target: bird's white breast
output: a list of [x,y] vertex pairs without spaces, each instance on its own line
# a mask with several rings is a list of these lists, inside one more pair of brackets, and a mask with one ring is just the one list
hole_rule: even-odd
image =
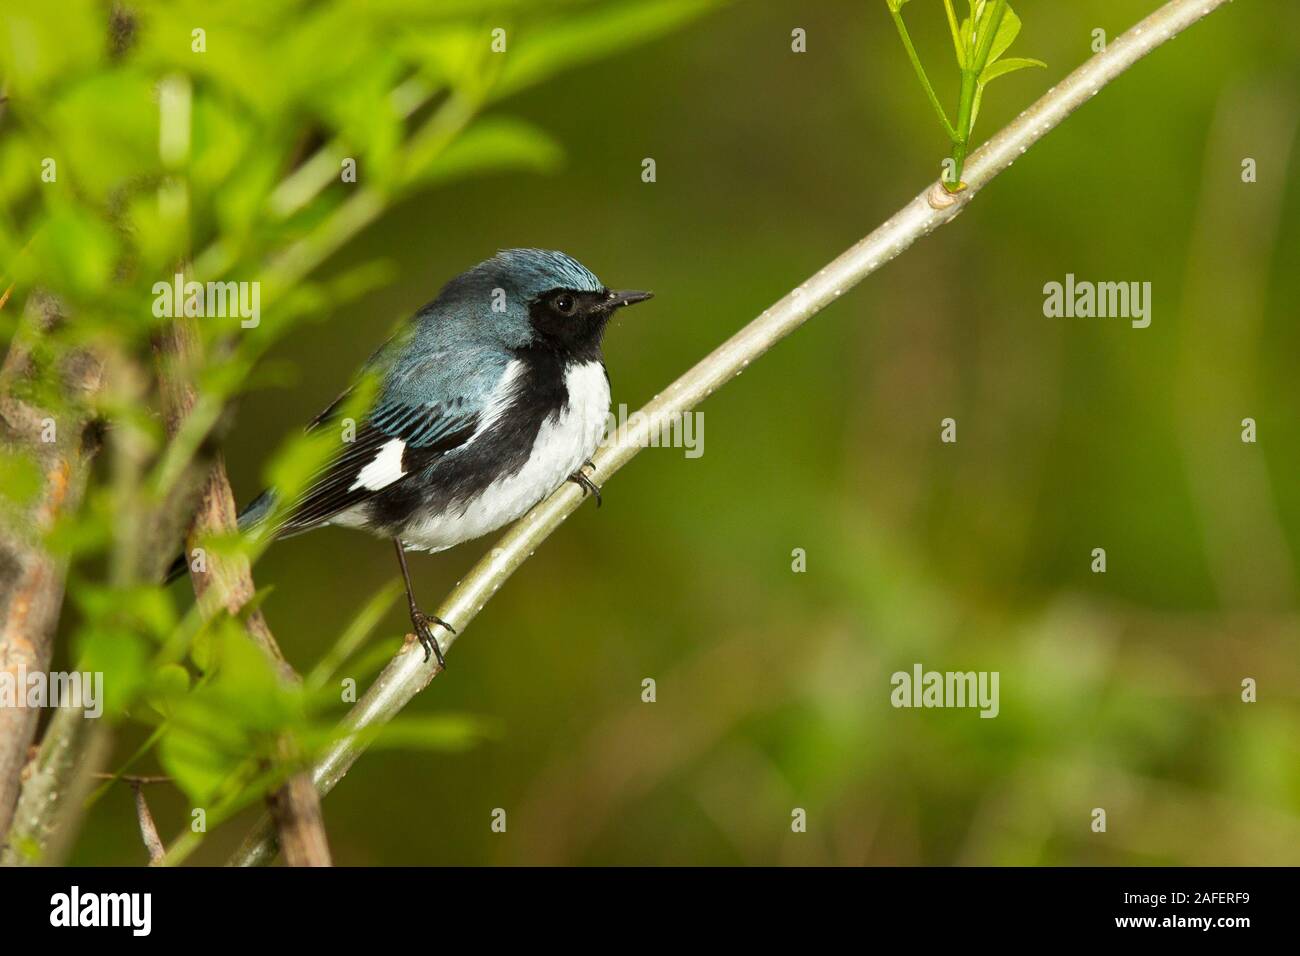
[[[567,370],[565,380],[569,398],[562,410],[543,421],[526,462],[517,472],[492,483],[461,510],[454,508],[449,512],[414,517],[402,534],[403,543],[410,549],[439,551],[488,533],[519,517],[558,487],[596,451],[606,427],[610,400],[608,380],[603,366],[599,361],[572,366]],[[476,440],[491,440],[490,430]]]

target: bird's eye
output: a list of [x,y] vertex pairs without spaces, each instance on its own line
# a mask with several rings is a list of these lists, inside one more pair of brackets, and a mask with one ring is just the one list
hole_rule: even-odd
[[566,293],[560,293],[553,298],[552,303],[554,309],[559,313],[567,316],[573,314],[576,308],[576,301],[573,295]]

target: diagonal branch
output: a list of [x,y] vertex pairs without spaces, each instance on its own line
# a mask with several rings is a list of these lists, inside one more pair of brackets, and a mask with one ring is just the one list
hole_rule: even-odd
[[[1143,57],[1229,0],[1171,0],[1076,69],[969,158],[964,177],[968,189],[952,195],[937,181],[887,221],[749,323],[673,383],[629,420],[637,425],[621,432],[594,457],[597,474],[606,479],[635,456],[651,437],[704,400],[792,331],[923,237],[955,218],[982,188],[1101,89]],[[465,576],[436,612],[453,624],[460,635],[488,600],[583,501],[583,492],[568,482],[508,530],[496,547]],[[436,663],[426,664],[413,635],[344,720],[344,731],[361,731],[390,721],[439,672]],[[354,733],[342,738],[325,752],[313,771],[317,787],[325,794],[335,786],[365,749],[364,738]],[[242,866],[270,863],[276,853],[273,826],[265,819],[251,832],[231,862]],[[458,635],[441,634],[444,653]]]

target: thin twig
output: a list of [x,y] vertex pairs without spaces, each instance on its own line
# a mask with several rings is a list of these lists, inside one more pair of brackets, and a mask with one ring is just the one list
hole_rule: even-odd
[[[917,241],[955,218],[982,188],[1079,107],[1144,56],[1229,0],[1171,0],[1079,67],[972,155],[966,168],[966,189],[954,196],[936,181],[895,215],[748,324],[664,390],[629,421],[637,424],[621,432],[595,455],[596,473],[606,481],[666,426],[704,400],[788,334]],[[444,654],[506,580],[583,501],[584,494],[574,483],[567,483],[508,530],[496,547],[467,574],[437,610],[437,615],[457,628],[457,634],[440,634]],[[409,635],[403,647],[343,721],[343,730],[351,732],[330,747],[312,771],[318,790],[328,794],[366,748],[358,731],[388,722],[439,673],[436,661],[426,662],[414,635]],[[265,818],[250,833],[231,862],[238,865],[265,865],[275,857],[274,827]]]
[[91,774],[92,778],[100,780],[119,781],[132,785],[147,785],[167,783],[173,783],[173,778],[167,776],[116,774],[108,772],[96,772]]
[[140,780],[133,780],[132,785],[138,820],[142,838],[149,855],[149,866],[160,866],[165,855],[165,849],[144,796]]

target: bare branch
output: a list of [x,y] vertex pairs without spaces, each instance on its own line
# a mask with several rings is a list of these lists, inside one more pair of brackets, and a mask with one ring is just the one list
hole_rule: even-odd
[[[664,390],[628,421],[637,423],[604,446],[595,457],[596,473],[603,481],[633,458],[653,435],[704,400],[792,331],[923,237],[955,218],[982,188],[1079,107],[1144,56],[1230,0],[1171,0],[1079,67],[971,156],[964,177],[968,188],[952,195],[937,180],[887,221],[749,323]],[[583,491],[567,482],[512,527],[485,558],[470,571],[437,610],[437,615],[455,626],[458,634],[441,634],[445,653],[490,598],[583,501]],[[388,722],[439,673],[436,661],[426,662],[412,634],[406,643],[344,720],[344,731],[356,731]],[[352,732],[331,746],[314,768],[314,780],[322,793],[329,793],[366,748],[359,736]],[[273,826],[265,819],[255,827],[231,861],[235,865],[264,865],[275,858]]]
[[275,821],[280,845],[289,864],[295,866],[330,866],[331,860],[320,809],[320,798],[308,772],[295,774],[270,800],[272,815]]
[[150,866],[160,866],[166,852],[144,796],[140,780],[131,782],[142,839],[149,854]]
[[133,786],[166,783],[174,782],[172,777],[157,775],[140,775],[124,774],[120,775],[106,772],[97,772],[90,775],[96,780],[121,781]]
[[[289,864],[296,866],[329,866],[331,861],[320,808],[320,798],[306,770],[293,775],[270,800]],[[190,381],[199,356],[197,332],[192,322],[180,317],[173,322],[159,343],[159,371],[169,429],[173,435],[197,399]],[[248,556],[241,554],[228,555],[206,554],[203,571],[190,570],[192,582],[202,613],[208,618],[224,610],[234,616],[240,615],[256,595]],[[207,535],[233,533],[237,530],[237,509],[223,462],[218,455],[211,467],[187,541],[187,554]],[[283,683],[296,686],[302,681],[281,652],[260,609],[245,617],[245,630],[275,666]],[[295,743],[286,735],[278,742],[278,758],[289,767],[301,762],[301,755]]]

